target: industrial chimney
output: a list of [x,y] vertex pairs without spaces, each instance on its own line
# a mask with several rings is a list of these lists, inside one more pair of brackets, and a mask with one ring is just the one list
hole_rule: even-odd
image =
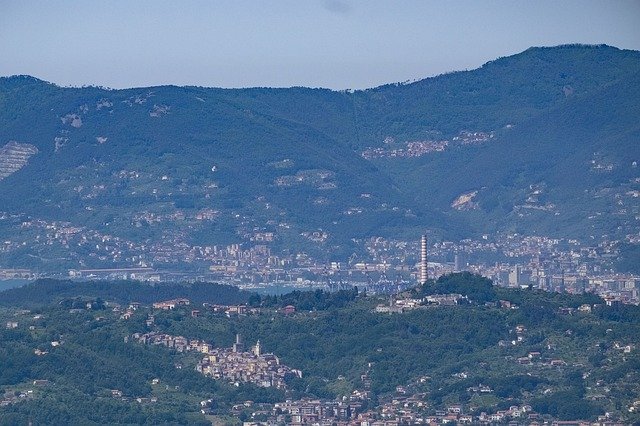
[[420,261],[419,280],[420,284],[425,284],[428,279],[428,273],[427,266],[428,268],[427,255],[427,236],[422,234],[421,241]]

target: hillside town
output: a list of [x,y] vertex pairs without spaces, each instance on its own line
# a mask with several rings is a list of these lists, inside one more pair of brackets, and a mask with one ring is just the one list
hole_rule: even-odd
[[368,160],[379,158],[407,158],[418,157],[447,150],[456,146],[467,145],[477,145],[487,143],[494,139],[496,133],[492,132],[483,132],[461,131],[458,135],[453,137],[449,140],[443,139],[416,141],[410,141],[402,143],[396,142],[395,138],[391,137],[384,138],[383,147],[371,147],[367,148],[361,152],[361,156]]
[[203,354],[203,358],[197,363],[196,370],[204,375],[217,380],[224,380],[234,384],[251,383],[259,387],[273,387],[277,389],[286,389],[286,381],[293,377],[302,377],[302,372],[282,364],[277,356],[271,353],[263,353],[259,339],[250,351],[246,351],[241,335],[236,335],[236,340],[232,348],[216,348],[202,340],[190,339],[180,336],[175,336],[154,332],[141,334],[137,332],[131,336],[133,340],[139,343],[149,345],[160,345],[181,352],[193,351]]

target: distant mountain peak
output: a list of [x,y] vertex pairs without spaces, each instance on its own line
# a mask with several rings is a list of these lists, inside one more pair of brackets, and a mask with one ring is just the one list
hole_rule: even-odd
[[12,76],[0,77],[0,81],[5,82],[28,83],[44,83],[51,84],[45,81],[29,75],[10,75]]
[[593,44],[573,43],[568,44],[564,44],[552,46],[533,46],[527,49],[523,52],[541,50],[550,50],[573,49],[583,50],[586,49],[610,49],[618,51],[622,49],[605,44]]
[[53,84],[29,75],[11,75],[13,76],[0,77],[0,89],[13,89],[21,87],[30,86],[45,85],[49,85],[53,86]]

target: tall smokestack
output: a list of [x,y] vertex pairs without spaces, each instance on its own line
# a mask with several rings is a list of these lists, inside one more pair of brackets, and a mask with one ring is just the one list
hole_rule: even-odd
[[428,267],[427,258],[427,236],[422,234],[421,241],[420,274],[420,284],[425,284],[428,279],[428,274],[427,265]]

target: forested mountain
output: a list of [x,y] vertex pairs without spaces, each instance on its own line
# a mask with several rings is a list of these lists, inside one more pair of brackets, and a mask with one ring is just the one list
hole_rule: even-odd
[[[395,161],[383,160],[397,175],[396,179],[414,183],[415,198],[429,200],[442,207],[464,192],[477,191],[475,208],[461,212],[462,216],[471,217],[478,226],[477,231],[508,229],[526,233],[536,232],[548,235],[568,234],[586,237],[623,229],[628,232],[638,225],[632,213],[638,213],[638,203],[634,191],[638,189],[638,170],[635,162],[640,154],[640,104],[640,73],[634,73],[597,90],[572,96],[559,105],[546,110],[519,125],[501,131],[495,142],[471,149],[459,149],[444,155],[423,156],[413,162],[412,167],[400,167]],[[494,226],[486,227],[494,221]]]
[[[182,244],[213,245],[249,241],[256,232],[275,233],[275,244],[282,247],[313,246],[301,233],[322,230],[329,240],[317,249],[346,255],[352,238],[376,235],[415,235],[426,227],[452,239],[499,229],[579,237],[607,234],[620,238],[637,230],[639,175],[635,162],[640,156],[640,98],[639,93],[640,53],[606,46],[571,45],[548,48],[533,48],[514,56],[494,60],[475,70],[447,74],[408,84],[393,84],[367,90],[337,92],[324,89],[223,89],[169,86],[116,90],[93,87],[62,88],[28,76],[0,78],[0,204],[2,233],[10,240],[26,217],[44,222],[63,221],[140,245],[167,240]],[[17,249],[8,262],[18,266],[27,254]],[[20,238],[37,238],[36,231],[23,230]],[[62,247],[58,257],[67,257]]]

